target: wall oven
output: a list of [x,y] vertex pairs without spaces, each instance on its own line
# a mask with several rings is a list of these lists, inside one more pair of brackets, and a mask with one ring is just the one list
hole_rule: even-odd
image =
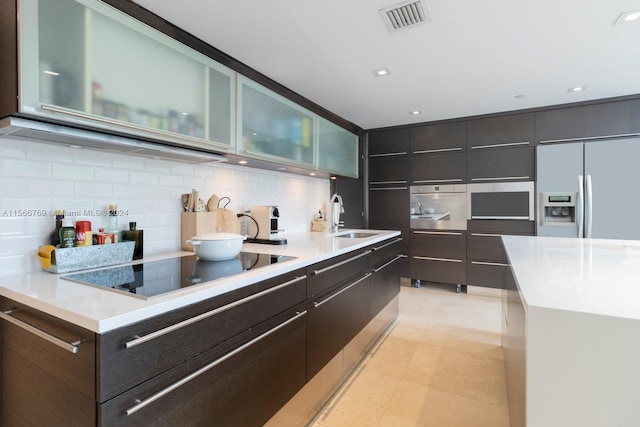
[[466,230],[466,184],[444,184],[440,185],[419,185],[410,187],[411,202],[410,207],[410,224],[412,229],[445,229]]
[[523,182],[481,183],[473,184],[467,184],[467,220],[489,219],[512,220],[525,220],[534,221],[535,215],[534,201],[535,199],[534,181],[525,181]]

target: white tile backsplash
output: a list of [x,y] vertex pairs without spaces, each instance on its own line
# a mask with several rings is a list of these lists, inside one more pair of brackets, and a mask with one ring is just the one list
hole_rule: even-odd
[[[45,244],[54,225],[53,209],[62,209],[75,214],[78,218],[89,219],[94,230],[107,225],[106,210],[109,204],[115,204],[126,214],[119,218],[119,225],[124,228],[130,220],[137,222],[138,228],[144,230],[145,256],[180,250],[180,196],[196,187],[205,203],[212,194],[232,199],[226,207],[238,213],[250,210],[253,205],[278,205],[280,212],[279,228],[284,229],[284,234],[309,230],[312,217],[329,199],[330,180],[248,168],[224,163],[205,166],[75,148],[70,148],[11,137],[3,137],[0,148],[0,277],[40,270],[35,253],[39,245]],[[45,216],[26,215],[25,210],[46,212]]]

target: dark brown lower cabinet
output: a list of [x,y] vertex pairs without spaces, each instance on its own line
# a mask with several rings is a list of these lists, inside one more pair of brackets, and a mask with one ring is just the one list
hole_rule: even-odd
[[466,285],[466,250],[465,231],[461,230],[412,230],[411,241],[411,278],[424,281]]
[[370,273],[366,273],[361,277],[340,287],[329,294],[320,295],[308,305],[307,328],[307,380],[309,380],[325,366],[369,321],[369,281]]
[[173,426],[178,425],[201,426],[261,426],[305,384],[306,378],[306,313],[293,311],[269,320],[239,337],[206,352],[101,405],[99,411],[99,426]]
[[534,221],[518,220],[469,220],[467,224],[467,285],[504,289],[509,289],[515,286],[513,277],[501,239],[501,235],[533,235],[535,231],[535,225]]
[[399,238],[389,242],[385,242],[377,246],[374,246],[371,258],[372,268],[372,275],[370,279],[370,318],[374,317],[400,292],[400,260],[404,258],[401,252],[401,239]]
[[[0,308],[3,312],[2,333],[2,426],[57,425],[91,426],[95,425],[95,337],[92,332],[31,309],[6,298],[1,298]],[[38,330],[45,339],[30,332],[32,328]]]

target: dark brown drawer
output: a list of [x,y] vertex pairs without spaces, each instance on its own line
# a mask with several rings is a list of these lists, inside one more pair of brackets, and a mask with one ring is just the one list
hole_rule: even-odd
[[469,220],[467,223],[467,233],[476,232],[483,233],[506,234],[511,235],[511,234],[534,235],[535,231],[535,222],[526,220]]
[[98,402],[103,402],[164,371],[231,338],[261,322],[305,300],[306,296],[306,270],[300,269],[295,271],[224,294],[214,298],[100,335],[98,339]]
[[505,289],[512,289],[516,286],[513,281],[513,277],[510,266],[506,263],[499,263],[479,261],[469,260],[467,264],[467,285]]
[[465,231],[449,230],[412,230],[411,244],[412,256],[420,256],[440,258],[448,258],[459,259],[463,261],[466,259],[466,250]]
[[2,354],[1,361],[2,411],[0,425],[60,425],[91,426],[95,425],[96,408],[95,401],[95,333],[22,305],[6,298],[2,298],[1,308],[3,312],[2,328]]
[[401,253],[401,248],[402,238],[397,237],[376,244],[371,246],[372,251],[371,256],[371,267],[374,269],[379,268],[396,257]]
[[468,227],[467,234],[467,258],[471,260],[478,260],[502,263],[507,263],[507,257],[501,239],[501,235],[533,235],[535,226],[534,221],[504,220],[472,220],[467,222]]
[[466,284],[466,266],[463,259],[431,258],[413,255],[411,259],[411,278],[433,282],[456,284]]
[[3,348],[11,350],[29,360],[35,365],[57,377],[60,382],[68,385],[91,398],[95,398],[95,334],[89,331],[28,307],[6,298],[2,298],[1,308],[3,312],[12,311],[3,316],[2,328]]
[[366,250],[356,251],[337,257],[311,265],[307,269],[307,297],[309,298],[322,293],[341,284],[348,282],[355,277],[360,276],[369,271],[371,259],[371,248]]
[[467,239],[467,257],[470,259],[507,263],[507,259],[502,242],[500,234],[469,232]]
[[130,426],[171,426],[178,425],[201,426],[261,426],[304,385],[306,378],[305,350],[306,342],[306,316],[303,305],[287,311],[263,322],[235,337],[147,381],[99,406],[98,427]]

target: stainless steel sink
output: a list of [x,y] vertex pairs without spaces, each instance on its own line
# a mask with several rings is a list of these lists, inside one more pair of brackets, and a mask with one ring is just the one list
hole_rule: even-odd
[[346,232],[348,233],[338,234],[340,235],[335,235],[335,237],[344,238],[352,238],[350,239],[359,238],[366,238],[371,237],[376,235],[377,233],[354,232],[353,232]]

